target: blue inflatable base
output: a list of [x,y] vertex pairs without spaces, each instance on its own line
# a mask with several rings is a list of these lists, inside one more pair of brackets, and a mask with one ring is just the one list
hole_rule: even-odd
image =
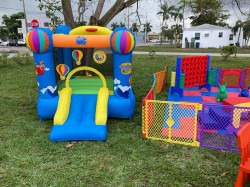
[[56,112],[59,98],[58,96],[54,96],[56,97],[45,99],[46,98],[41,98],[39,97],[37,102],[37,106],[38,114],[40,118],[40,120],[46,119],[50,119],[54,118],[55,112]]
[[127,118],[132,119],[133,115],[134,115],[135,107],[136,99],[135,101],[135,96],[132,90],[130,90],[129,94],[129,98],[123,98],[114,95],[109,97],[108,106],[108,117],[121,118]]
[[54,125],[51,131],[50,136],[50,140],[53,141],[68,141],[86,140],[94,140],[105,141],[107,137],[107,125],[89,125],[91,124],[84,126],[78,126],[77,128],[77,125],[68,126]]

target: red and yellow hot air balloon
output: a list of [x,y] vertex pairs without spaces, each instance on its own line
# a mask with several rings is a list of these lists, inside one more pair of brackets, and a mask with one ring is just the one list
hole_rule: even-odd
[[61,81],[62,80],[65,80],[66,75],[69,73],[70,69],[67,65],[63,64],[58,64],[60,65],[57,65],[56,69],[60,76]]
[[82,51],[78,50],[74,50],[72,53],[72,56],[75,60],[77,65],[80,65],[81,64],[81,60],[83,56],[83,55]]

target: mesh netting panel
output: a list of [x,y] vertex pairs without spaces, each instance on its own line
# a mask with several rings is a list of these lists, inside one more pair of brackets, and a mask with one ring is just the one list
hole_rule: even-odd
[[175,103],[171,102],[159,101],[146,101],[145,110],[145,123],[144,121],[145,127],[146,137],[153,139],[163,140],[165,141],[183,144],[189,145],[198,146],[198,142],[196,141],[197,131],[197,116],[199,104]]
[[200,142],[200,147],[207,147],[217,149],[232,151],[238,151],[237,143],[237,139],[236,135],[239,129],[245,124],[250,121],[250,108],[237,107],[224,105],[220,105],[204,104],[202,112],[199,113],[198,120],[200,127],[200,136],[199,134]]
[[215,68],[214,68],[212,70],[212,86],[218,86],[219,78],[219,72],[220,74],[219,69]]
[[244,68],[244,72],[245,76],[244,74],[243,87],[245,88],[249,86],[250,86],[250,68]]
[[221,74],[221,78],[220,83],[224,85],[225,84],[227,84],[227,87],[240,87],[241,76],[242,74],[242,70],[233,68],[229,68],[229,69],[222,70]]
[[233,116],[232,125],[236,128],[240,128],[246,123],[249,121],[250,121],[250,108],[236,107],[235,107],[233,111]]
[[239,81],[240,77],[237,75],[232,74],[230,75],[229,73],[228,75],[224,75],[222,79],[221,84],[223,84],[223,85],[227,83],[227,87],[239,87]]
[[146,106],[142,105],[142,136],[145,137],[146,136],[145,123],[145,107]]

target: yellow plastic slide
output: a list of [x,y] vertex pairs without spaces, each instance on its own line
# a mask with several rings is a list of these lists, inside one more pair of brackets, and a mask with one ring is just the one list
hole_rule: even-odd
[[67,119],[69,113],[71,100],[72,90],[70,87],[65,87],[67,88],[63,88],[59,93],[59,98],[58,107],[56,113],[54,117],[54,124],[61,125],[63,125]]
[[97,101],[96,108],[95,121],[96,125],[106,125],[107,119],[107,115],[108,117],[107,113],[108,105],[109,92],[108,88],[104,87],[103,87],[99,89]]

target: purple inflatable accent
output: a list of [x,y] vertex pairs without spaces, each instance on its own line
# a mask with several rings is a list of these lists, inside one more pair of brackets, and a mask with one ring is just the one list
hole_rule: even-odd
[[38,31],[34,31],[33,34],[33,36],[32,37],[35,50],[36,51],[40,51],[40,44],[39,39],[39,35]]

